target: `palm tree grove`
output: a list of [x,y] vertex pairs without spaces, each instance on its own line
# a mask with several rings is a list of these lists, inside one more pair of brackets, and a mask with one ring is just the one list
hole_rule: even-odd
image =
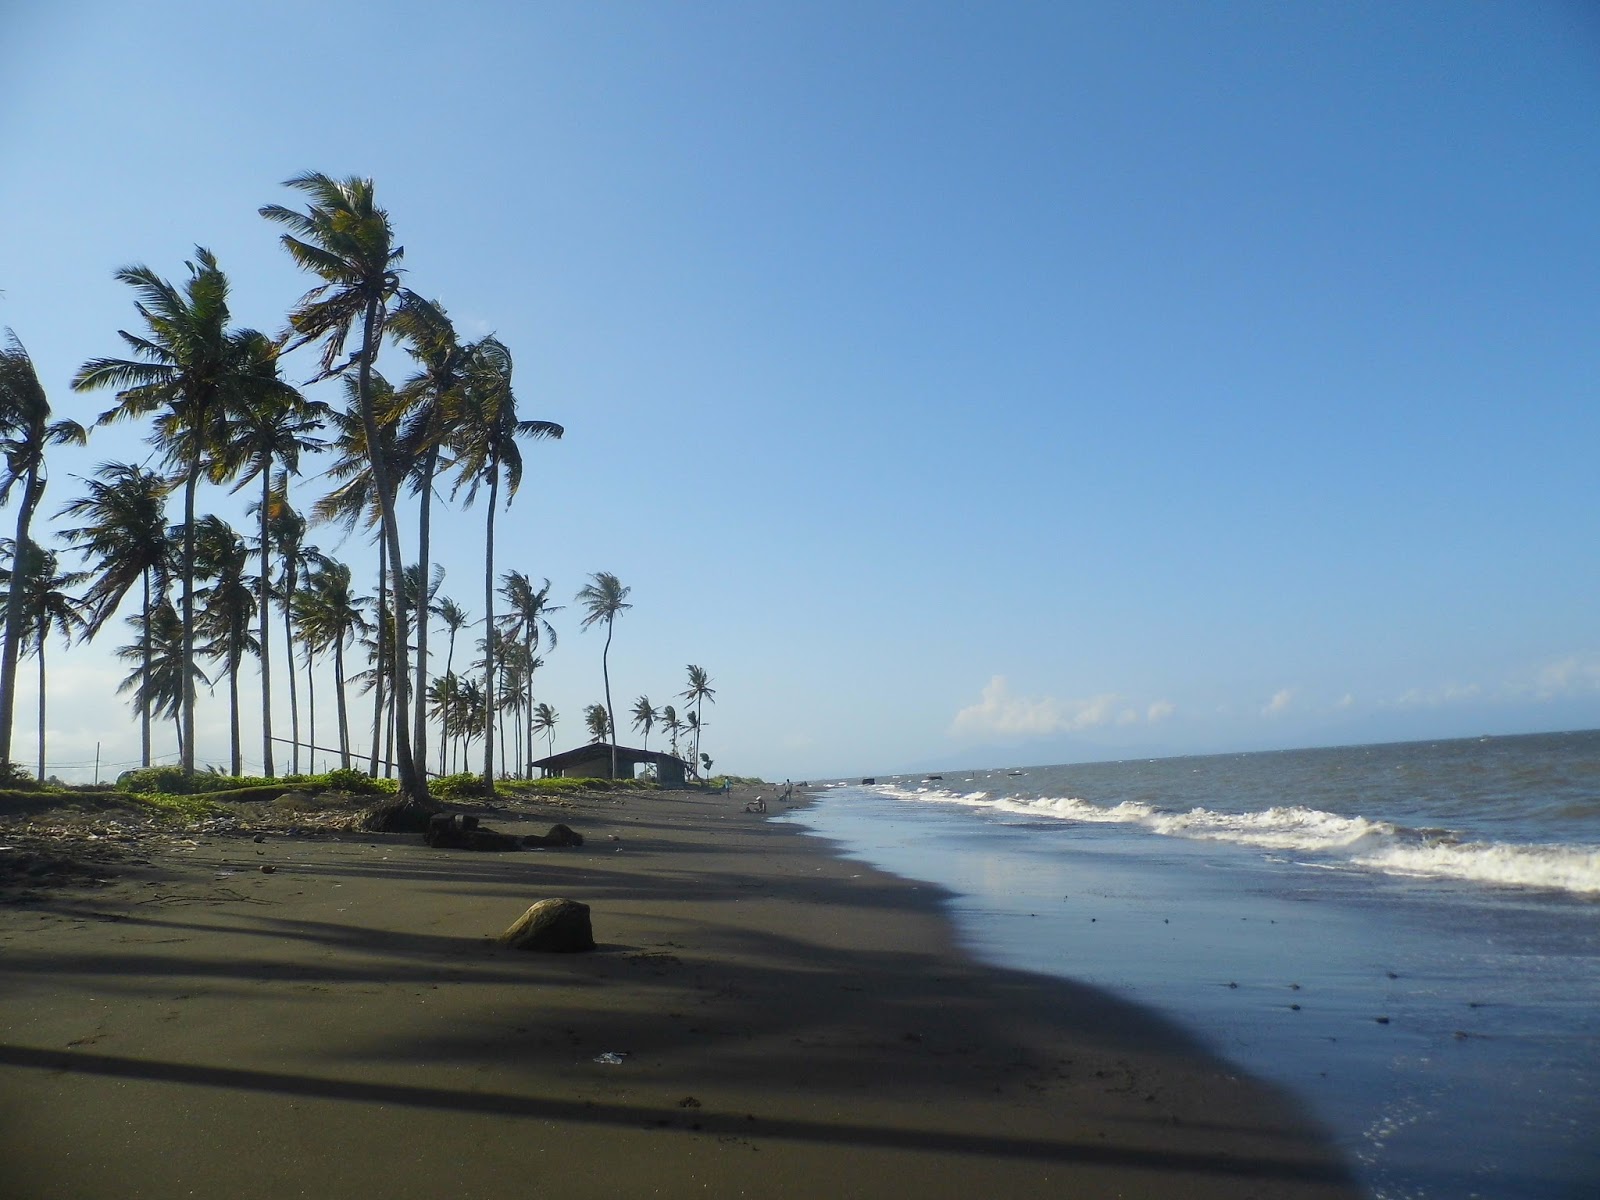
[[[442,304],[411,289],[401,265],[404,253],[371,180],[311,172],[285,181],[293,202],[258,209],[310,286],[274,331],[238,327],[229,310],[230,280],[213,252],[198,246],[175,281],[140,263],[114,271],[133,304],[129,327],[99,338],[115,351],[83,360],[69,386],[107,401],[90,425],[56,418],[32,360],[14,332],[0,346],[0,502],[12,513],[0,541],[0,771],[11,785],[48,779],[46,652],[112,636],[143,768],[165,770],[172,791],[193,790],[197,770],[243,778],[247,756],[268,780],[314,774],[318,763],[395,781],[394,813],[413,816],[429,803],[429,777],[530,778],[561,741],[609,743],[616,776],[618,735],[610,650],[631,590],[609,571],[594,572],[574,594],[581,629],[604,629],[595,683],[602,700],[584,706],[582,727],[558,732],[559,711],[539,695],[538,672],[558,646],[556,584],[497,557],[497,517],[518,497],[529,447],[563,438],[563,426],[519,414],[511,349],[493,335],[463,338]],[[684,716],[641,695],[628,715],[646,743],[658,727],[694,777],[709,759],[700,749],[705,703],[715,696],[704,668],[688,665]],[[451,593],[430,543],[435,506],[481,504],[482,575]],[[104,461],[87,477],[48,490],[51,450],[88,444],[96,428],[116,424],[140,427],[152,452],[141,462]],[[229,727],[226,763],[201,763],[195,736],[199,703]],[[321,548],[354,535],[376,548],[376,572],[360,573]],[[37,671],[38,714],[15,711],[23,659]],[[241,529],[206,508],[215,494],[239,493],[247,515]],[[58,523],[46,546],[33,533],[44,513]],[[343,403],[309,398],[301,389],[322,384]]]

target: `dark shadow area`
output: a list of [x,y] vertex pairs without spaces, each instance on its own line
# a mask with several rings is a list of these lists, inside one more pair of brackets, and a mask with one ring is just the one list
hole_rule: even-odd
[[[0,1045],[0,1064],[26,1069],[85,1073],[194,1086],[241,1089],[284,1095],[457,1111],[518,1118],[661,1128],[660,1108],[601,1102],[574,1102],[515,1095],[333,1079],[269,1072],[156,1062],[125,1057]],[[757,1120],[700,1109],[693,1116],[696,1132],[760,1136],[833,1145],[851,1145],[1097,1164],[1179,1172],[1199,1172],[1250,1179],[1343,1182],[1343,1173],[1319,1165],[1257,1159],[1241,1160],[1225,1154],[1179,1153],[988,1135],[920,1131],[793,1120]]]

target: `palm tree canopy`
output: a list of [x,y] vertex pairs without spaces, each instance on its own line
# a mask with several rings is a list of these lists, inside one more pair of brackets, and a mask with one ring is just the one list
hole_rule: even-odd
[[434,600],[443,584],[446,574],[445,568],[441,564],[433,563],[425,593],[422,584],[422,568],[420,563],[412,563],[404,568],[403,585],[411,611],[432,613],[436,611]]
[[4,474],[0,478],[0,503],[6,502],[15,484],[41,473],[46,449],[54,445],[85,444],[88,432],[77,422],[68,420],[50,422],[51,407],[30,356],[12,331],[7,329],[6,344],[0,348],[0,452],[5,458]]
[[[135,631],[135,641],[116,650],[117,657],[136,665],[118,686],[118,694],[133,692],[132,702],[136,710],[147,707],[154,716],[170,720],[179,713],[183,694],[183,628],[181,618],[170,601],[164,599],[153,609],[148,623],[139,615],[131,616],[127,622]],[[197,665],[191,673],[195,683],[209,685],[209,679]],[[147,647],[153,667],[149,676],[145,675],[143,664]]]
[[504,473],[507,506],[519,488],[524,467],[517,438],[558,439],[564,436],[564,427],[555,422],[540,420],[520,420],[516,413],[516,399],[511,387],[512,359],[509,349],[492,335],[475,343],[462,392],[466,403],[456,461],[458,476],[456,491],[465,490],[465,502],[470,505],[481,486],[494,482]]
[[591,575],[591,582],[578,591],[576,601],[585,607],[585,615],[581,622],[583,629],[601,621],[611,622],[619,613],[633,606],[625,601],[632,588],[621,584],[617,576],[609,572],[599,572]]
[[259,332],[249,329],[229,330],[228,281],[210,250],[197,246],[195,261],[184,263],[190,275],[181,291],[143,265],[122,268],[115,276],[135,290],[135,307],[147,326],[148,336],[118,331],[135,358],[96,358],[85,363],[71,382],[75,391],[118,388],[118,405],[99,416],[97,425],[159,413],[150,441],[163,450],[168,462],[188,468],[199,461],[204,453],[223,444],[225,409],[299,395],[276,375],[276,347]]
[[82,525],[60,531],[62,539],[92,564],[94,579],[84,599],[91,605],[89,632],[92,637],[101,630],[129,590],[146,571],[151,573],[154,592],[165,593],[176,564],[166,522],[165,502],[172,484],[159,475],[132,464],[106,463],[99,466],[96,478],[85,481],[87,492],[62,508],[57,517],[84,521]]
[[632,711],[633,727],[638,730],[642,730],[647,737],[660,715],[646,696],[641,696],[636,700]]
[[432,609],[433,614],[438,617],[452,636],[471,623],[470,615],[462,606],[451,598],[446,596],[439,599]]
[[303,639],[317,651],[347,644],[355,635],[369,633],[370,627],[362,611],[372,598],[355,595],[352,590],[352,573],[348,565],[325,558],[312,569],[304,589],[295,594],[295,613]]
[[400,426],[397,439],[408,461],[407,475],[414,494],[431,485],[437,457],[448,450],[448,442],[460,436],[468,404],[466,388],[477,347],[475,343],[462,342],[440,303],[415,299],[398,307],[390,323],[390,332],[401,341],[421,369],[402,384],[396,394]]
[[511,571],[503,575],[499,593],[507,602],[509,610],[502,619],[512,626],[514,637],[531,649],[539,648],[542,642],[548,649],[555,649],[558,635],[548,619],[548,614],[561,611],[563,606],[549,604],[549,597],[552,585],[547,577],[539,589],[533,588],[530,577],[518,571]]
[[260,386],[238,392],[228,398],[227,410],[221,419],[210,475],[214,483],[237,478],[234,488],[236,492],[276,466],[298,475],[301,453],[321,451],[327,443],[315,436],[326,423],[331,408],[324,402],[306,399],[300,392],[277,377],[277,348],[263,335],[251,332],[250,338],[240,340],[242,363]]
[[349,363],[336,366],[351,332],[366,316],[369,304],[376,304],[378,325],[374,332],[375,339],[384,333],[389,299],[411,299],[401,286],[399,265],[405,250],[393,244],[393,231],[386,211],[376,206],[373,181],[354,177],[339,181],[321,172],[309,172],[285,181],[284,185],[302,192],[310,202],[305,213],[279,205],[262,206],[259,215],[288,229],[279,240],[299,267],[325,280],[302,297],[290,318],[291,329],[299,336],[296,346],[323,339],[322,369],[324,377],[341,372]]
[[[89,578],[84,572],[60,572],[57,554],[29,541],[18,556],[14,539],[0,540],[0,555],[6,559],[6,565],[0,568],[0,584],[10,585],[14,572],[20,572],[22,588],[19,600],[23,623],[34,649],[52,632],[58,632],[68,641],[85,628],[84,601],[66,592]],[[0,614],[9,606],[10,592],[8,587],[0,592]]]
[[680,696],[691,703],[698,703],[704,699],[715,703],[715,689],[710,687],[710,677],[702,667],[691,664],[687,667],[689,685]]
[[534,707],[532,713],[532,728],[537,733],[546,733],[555,727],[559,719],[559,713],[547,702],[539,702]]
[[250,554],[243,538],[219,516],[208,515],[199,522],[196,532],[196,567],[198,575],[210,582],[198,593],[201,609],[198,619],[200,631],[208,639],[203,652],[226,663],[235,672],[246,654],[260,654],[260,642],[249,632],[249,623],[256,616],[258,603],[251,579],[246,573]]
[[594,742],[603,742],[607,740],[609,725],[609,714],[604,704],[592,704],[585,707],[585,722]]
[[[322,474],[338,483],[334,490],[315,501],[311,515],[316,522],[337,524],[350,531],[359,525],[378,527],[381,517],[381,506],[367,445],[367,433],[359,412],[358,381],[346,377],[344,384],[349,407],[344,413],[333,409],[327,417],[336,434],[333,445],[338,457]],[[372,401],[377,414],[384,461],[391,486],[403,477],[409,462],[395,435],[393,415],[398,405],[395,390],[380,372],[371,372]]]

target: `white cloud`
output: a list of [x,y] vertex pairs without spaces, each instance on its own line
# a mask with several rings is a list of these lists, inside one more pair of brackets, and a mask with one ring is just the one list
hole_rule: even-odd
[[983,690],[979,702],[960,710],[953,719],[950,730],[954,734],[980,736],[1034,737],[1066,732],[1073,732],[1111,723],[1119,718],[1118,696],[1107,693],[1087,700],[1066,701],[1051,697],[1025,697],[1013,695],[1004,677],[996,674]]
[[1174,703],[1162,698],[1150,704],[1146,713],[1146,720],[1153,724],[1164,720],[1172,716],[1176,711]]
[[1262,715],[1271,717],[1279,715],[1287,711],[1291,706],[1294,696],[1293,689],[1286,688],[1277,692],[1262,709]]
[[1336,709],[1347,710],[1353,707],[1356,702],[1353,693],[1346,693],[1335,705]]
[[1391,702],[1392,707],[1405,708],[1434,708],[1479,698],[1483,693],[1483,689],[1477,683],[1461,684],[1452,683],[1430,689],[1412,688]]
[[1536,671],[1532,691],[1539,699],[1550,699],[1600,690],[1600,654],[1572,655],[1543,665]]

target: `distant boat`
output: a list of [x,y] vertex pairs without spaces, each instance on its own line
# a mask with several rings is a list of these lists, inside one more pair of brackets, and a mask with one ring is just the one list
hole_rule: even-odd
[[1021,776],[1025,774],[1025,772],[1020,770],[1007,771],[1008,776]]
[[875,777],[864,777],[861,781],[861,785],[874,785],[876,781]]
[[924,782],[943,781],[943,775],[929,775],[922,778]]

